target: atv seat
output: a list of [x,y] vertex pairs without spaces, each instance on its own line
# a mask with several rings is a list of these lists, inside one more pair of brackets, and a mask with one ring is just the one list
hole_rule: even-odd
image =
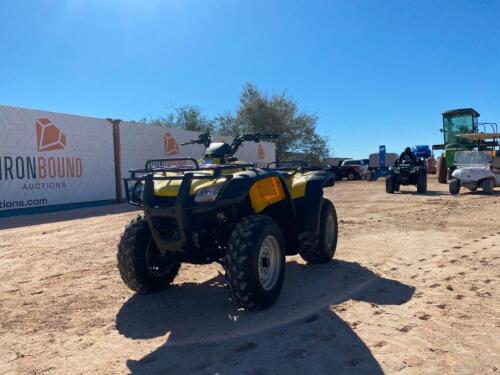
[[496,156],[493,161],[491,165],[491,169],[495,172],[498,173],[500,173],[500,156]]

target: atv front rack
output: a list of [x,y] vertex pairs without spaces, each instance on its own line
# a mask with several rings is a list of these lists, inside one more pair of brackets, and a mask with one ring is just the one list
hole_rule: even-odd
[[[124,178],[126,200],[129,204],[140,207],[147,213],[147,218],[154,239],[160,251],[183,251],[185,244],[192,240],[189,236],[191,232],[191,220],[192,214],[198,214],[216,210],[223,206],[239,203],[239,198],[225,198],[222,203],[221,198],[233,178],[233,174],[222,174],[223,171],[232,169],[247,170],[254,168],[254,164],[232,164],[213,166],[199,166],[198,164],[193,167],[184,166],[172,167],[153,167],[147,162],[148,169],[130,169],[130,178]],[[196,203],[190,193],[193,180],[213,180],[225,179],[216,198],[212,202]],[[155,181],[181,181],[176,197],[167,197],[167,201],[154,195]],[[166,219],[175,223],[175,235],[169,238],[162,235],[162,220]],[[195,174],[200,171],[213,171],[213,173],[205,175]],[[170,176],[161,175],[166,172],[176,172],[178,175]],[[136,191],[138,187],[142,196],[138,196]]]
[[[153,159],[147,161],[144,169],[129,169],[130,177],[124,179],[126,201],[132,205],[146,208],[161,207],[155,202],[154,189],[154,181],[167,181],[182,180],[179,190],[179,196],[181,195],[183,187],[188,186],[187,196],[189,196],[192,180],[210,180],[224,178],[228,181],[233,177],[229,174],[223,174],[224,171],[239,169],[240,170],[246,170],[255,168],[254,163],[243,163],[219,165],[199,165],[195,159],[189,158],[172,158],[168,159]],[[135,190],[138,184],[143,184],[143,198],[139,200],[135,199]],[[194,163],[194,166],[185,165],[169,166],[164,164],[181,161],[190,161]],[[194,173],[202,171],[213,171],[212,174],[203,175]],[[173,176],[165,176],[168,172],[177,174]]]

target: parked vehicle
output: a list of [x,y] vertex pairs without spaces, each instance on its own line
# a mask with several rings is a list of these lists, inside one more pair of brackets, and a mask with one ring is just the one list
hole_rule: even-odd
[[428,158],[426,163],[427,171],[428,174],[436,174],[437,168],[436,159],[433,157],[435,156],[432,156]]
[[500,186],[500,155],[493,158],[490,153],[482,151],[456,151],[454,161],[456,168],[452,173],[452,178],[449,184],[449,190],[451,194],[458,194],[463,186],[471,191],[475,191],[480,187],[485,194],[493,194],[494,188]]
[[341,169],[343,176],[349,180],[358,180],[362,178],[366,178],[368,170],[368,165],[362,160],[354,159],[350,159],[342,162]]
[[491,151],[499,145],[498,139],[493,139],[488,141],[483,137],[486,133],[493,134],[498,134],[498,125],[495,123],[487,122],[479,123],[480,114],[475,110],[471,108],[465,108],[447,111],[442,114],[443,118],[443,124],[441,129],[445,143],[431,146],[433,150],[443,150],[442,154],[439,158],[437,165],[438,182],[442,183],[446,183],[451,179],[451,175],[456,166],[454,164],[454,156],[457,151],[471,151],[477,149],[481,151]]
[[427,173],[423,158],[415,158],[408,147],[398,160],[397,159],[393,167],[389,168],[389,174],[386,178],[386,192],[391,194],[400,190],[400,185],[416,185],[418,193],[427,193]]
[[285,274],[285,256],[299,254],[308,263],[328,262],[335,254],[338,231],[336,210],[332,202],[323,197],[323,189],[334,184],[333,174],[322,168],[311,168],[303,161],[300,166],[270,165],[266,168],[257,168],[252,164],[239,161],[233,156],[243,142],[258,142],[264,139],[274,140],[275,136],[255,133],[235,137],[231,144],[212,142],[211,137],[205,134],[190,142],[203,144],[206,148],[205,164],[190,158],[148,160],[144,169],[131,170],[129,178],[124,179],[127,202],[144,210],[125,229],[118,246],[118,267],[122,280],[133,291],[147,293],[167,288],[175,278],[182,262],[197,264],[217,262],[223,266],[231,298],[245,309],[266,308],[274,303],[280,294]]

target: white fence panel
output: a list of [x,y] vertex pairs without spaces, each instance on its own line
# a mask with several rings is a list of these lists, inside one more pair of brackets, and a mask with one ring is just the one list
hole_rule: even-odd
[[47,206],[111,200],[115,199],[114,159],[112,126],[107,120],[5,106],[0,106],[0,211],[43,207]]
[[197,160],[203,155],[204,149],[203,145],[192,145],[180,146],[180,144],[197,138],[200,133],[182,130],[150,125],[134,122],[121,122],[120,127],[121,172],[123,177],[128,176],[129,169],[144,168],[147,160],[152,159],[158,159],[172,157],[191,157]]

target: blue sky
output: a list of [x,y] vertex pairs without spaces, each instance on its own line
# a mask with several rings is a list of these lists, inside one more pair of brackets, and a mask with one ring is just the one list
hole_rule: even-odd
[[298,102],[303,111],[314,112],[319,116],[318,131],[329,137],[334,155],[361,157],[376,151],[379,144],[386,144],[391,151],[398,151],[407,145],[440,143],[441,112],[447,109],[471,106],[480,112],[482,121],[500,121],[500,1],[429,0],[363,1],[177,0],[49,0],[3,2],[0,11],[0,104],[95,116],[133,119],[164,114],[177,106],[189,104],[199,106],[209,116],[237,109],[240,89],[245,82],[253,82],[270,94],[285,91]]

